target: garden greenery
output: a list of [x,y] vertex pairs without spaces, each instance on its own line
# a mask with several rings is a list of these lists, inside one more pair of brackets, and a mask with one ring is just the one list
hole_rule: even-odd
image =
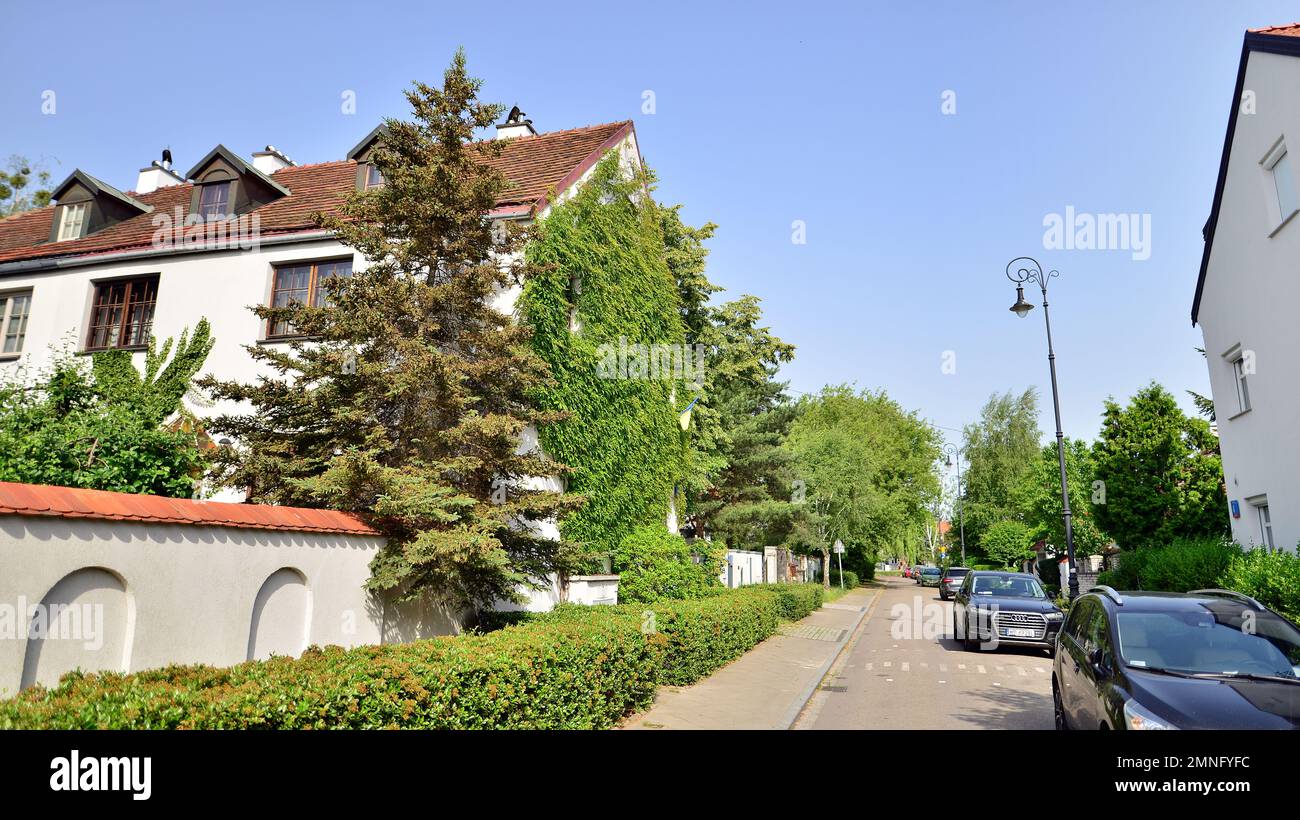
[[633,530],[648,524],[664,525],[670,499],[685,471],[687,449],[677,416],[694,398],[689,379],[635,377],[640,366],[621,353],[635,345],[684,345],[686,341],[675,282],[666,263],[659,208],[648,195],[650,175],[625,176],[614,153],[601,161],[577,195],[561,203],[538,225],[526,251],[528,262],[538,270],[527,280],[518,306],[533,331],[533,348],[549,365],[554,382],[538,391],[541,409],[568,414],[564,420],[544,426],[539,435],[548,454],[572,468],[566,489],[585,498],[585,504],[562,522],[565,539],[582,543],[593,553],[613,554]]
[[800,619],[821,606],[822,590],[812,584],[752,585],[696,600],[613,606],[562,605],[549,614],[519,616],[517,624],[489,633],[429,639],[407,644],[310,648],[300,657],[252,661],[232,667],[177,666],[137,673],[69,673],[54,688],[36,686],[0,704],[0,728],[144,729],[177,728],[275,728],[594,729],[611,727],[630,713],[649,706],[659,685],[687,685],[735,659],[775,632],[780,620]]

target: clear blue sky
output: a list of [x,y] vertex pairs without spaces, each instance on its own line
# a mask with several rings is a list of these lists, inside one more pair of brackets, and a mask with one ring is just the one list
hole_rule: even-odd
[[[991,392],[1037,385],[1044,395],[1043,433],[1052,429],[1041,309],[1022,322],[1007,312],[1015,294],[1003,271],[1014,256],[1032,255],[1062,272],[1051,293],[1066,433],[1092,438],[1107,395],[1125,398],[1154,377],[1176,392],[1209,390],[1189,312],[1244,29],[1293,21],[1300,11],[1285,2],[1098,2],[1072,5],[1030,2],[690,3],[125,3],[6,2],[6,78],[0,85],[0,152],[45,159],[58,179],[77,166],[123,188],[133,187],[136,172],[169,144],[183,170],[220,141],[245,156],[271,142],[302,164],[339,158],[383,116],[406,114],[401,92],[413,79],[436,81],[457,45],[463,45],[489,99],[521,106],[543,131],[634,117],[644,155],[661,176],[660,198],[684,204],[688,221],[719,223],[709,275],[732,292],[762,296],[772,328],[799,349],[786,374],[795,389],[810,391],[829,381],[881,388],[941,426],[970,423]],[[1080,212],[1151,214],[1151,256],[1136,262],[1127,251],[1045,251],[1043,217],[1071,205]],[[57,115],[41,115],[41,93],[57,93]],[[357,114],[341,114],[340,94],[356,91]],[[807,245],[791,243],[791,222],[807,223]],[[941,113],[943,91],[955,91],[957,114]],[[655,92],[656,113],[641,114],[644,90]],[[956,353],[956,374],[944,375],[941,356]]]

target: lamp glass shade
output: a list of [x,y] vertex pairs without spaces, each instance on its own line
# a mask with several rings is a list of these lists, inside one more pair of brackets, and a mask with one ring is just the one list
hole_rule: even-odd
[[1023,286],[1017,287],[1017,299],[1015,304],[1010,307],[1010,311],[1014,312],[1018,317],[1023,318],[1033,309],[1033,305],[1027,302],[1024,297],[1023,290]]

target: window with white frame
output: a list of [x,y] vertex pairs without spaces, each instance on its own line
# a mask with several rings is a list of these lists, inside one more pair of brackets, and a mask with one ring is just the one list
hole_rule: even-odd
[[0,294],[0,354],[16,354],[22,351],[31,302],[32,290]]
[[1238,412],[1243,413],[1251,409],[1248,378],[1253,368],[1249,364],[1247,356],[1243,353],[1237,353],[1231,363],[1238,404]]
[[86,214],[88,203],[83,202],[61,206],[61,217],[57,241],[76,239],[81,236]]
[[1264,547],[1270,550],[1276,550],[1269,506],[1267,496],[1249,500],[1256,512],[1260,543]]
[[1277,206],[1277,221],[1279,225],[1284,222],[1300,208],[1300,199],[1297,195],[1294,173],[1285,141],[1280,139],[1262,160],[1261,165],[1271,178],[1271,185]]

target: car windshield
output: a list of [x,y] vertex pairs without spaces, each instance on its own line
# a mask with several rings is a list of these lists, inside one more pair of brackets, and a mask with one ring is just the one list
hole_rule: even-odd
[[1036,579],[1027,577],[977,576],[974,580],[972,592],[977,595],[1022,598],[1046,598],[1045,593]]
[[1129,666],[1190,674],[1241,676],[1254,675],[1295,679],[1300,677],[1300,633],[1286,621],[1269,612],[1258,612],[1239,605],[1207,604],[1188,611],[1154,612],[1122,612],[1118,614],[1117,629],[1121,657]]
[[967,574],[970,570],[962,568],[949,568],[947,572],[948,577],[961,577]]
[[927,575],[939,575],[942,571],[938,568],[925,567],[921,570],[922,574]]

